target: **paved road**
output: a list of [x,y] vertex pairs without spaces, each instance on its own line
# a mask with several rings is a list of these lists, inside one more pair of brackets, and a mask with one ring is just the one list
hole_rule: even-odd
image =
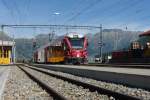
[[11,67],[7,66],[0,66],[0,100],[1,100],[1,97],[5,86],[6,80],[7,82],[7,77],[8,77],[10,69],[9,71],[9,68]]

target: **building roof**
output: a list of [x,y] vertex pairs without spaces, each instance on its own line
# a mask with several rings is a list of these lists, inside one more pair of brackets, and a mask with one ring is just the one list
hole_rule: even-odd
[[15,45],[15,42],[11,41],[4,41],[0,40],[0,46],[11,46]]
[[150,36],[150,30],[149,30],[145,32],[144,32],[139,35],[140,37],[143,36]]

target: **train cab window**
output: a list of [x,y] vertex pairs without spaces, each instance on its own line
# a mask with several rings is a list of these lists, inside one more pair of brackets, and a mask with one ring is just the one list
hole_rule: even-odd
[[0,49],[0,58],[2,58],[2,51]]
[[4,58],[8,58],[8,50],[4,50]]
[[6,58],[6,51],[4,51],[4,58]]

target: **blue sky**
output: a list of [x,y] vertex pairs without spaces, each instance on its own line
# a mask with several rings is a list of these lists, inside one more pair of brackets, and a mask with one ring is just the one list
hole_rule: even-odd
[[[0,0],[0,24],[61,24],[82,25],[93,25],[98,26],[102,24],[104,28],[118,28],[125,29],[125,27],[128,27],[128,30],[146,30],[150,29],[150,15],[149,8],[150,0]],[[9,35],[15,34],[17,38],[19,35],[23,37],[33,36],[37,33],[43,32],[47,33],[51,29],[29,29],[27,30],[23,29],[18,29],[16,32],[16,29],[7,29],[7,31],[11,34]],[[54,13],[59,11],[60,15],[55,15]],[[60,29],[58,33],[62,32],[61,31]],[[22,35],[20,35],[21,33],[22,31]],[[86,32],[88,31],[83,31]]]

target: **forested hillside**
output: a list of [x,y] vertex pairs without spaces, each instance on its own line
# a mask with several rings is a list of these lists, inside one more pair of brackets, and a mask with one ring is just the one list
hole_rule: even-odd
[[[137,40],[138,38],[138,34],[142,32],[129,31],[125,31],[118,29],[104,29],[103,32],[103,44],[104,42],[103,51],[104,53],[109,52],[111,52],[113,50],[127,49],[132,41]],[[17,59],[21,60],[23,59],[28,60],[32,59],[33,50],[36,49],[34,48],[33,47],[33,39],[20,38],[16,38],[15,40],[16,44],[16,53]],[[88,38],[89,46],[88,48],[89,56],[93,56],[97,54],[98,52],[99,32],[95,34],[86,34],[86,35]],[[36,48],[39,48],[41,46],[49,42],[49,38],[48,34],[40,34],[35,37],[36,44]],[[0,40],[12,40],[12,38],[3,33],[0,33]],[[63,36],[58,36],[54,38],[58,38]]]

